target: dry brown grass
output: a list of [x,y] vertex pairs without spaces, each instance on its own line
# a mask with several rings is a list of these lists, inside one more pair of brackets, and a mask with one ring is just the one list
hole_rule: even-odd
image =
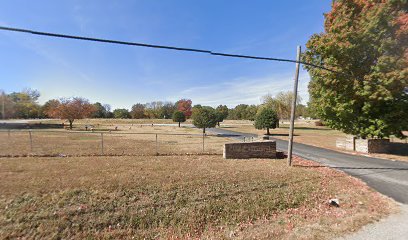
[[[135,156],[131,157],[17,158],[0,158],[0,177],[2,181],[0,188],[0,235],[4,238],[129,238],[144,239],[158,238],[269,239],[273,238],[286,239],[320,239],[333,237],[352,231],[389,213],[393,208],[393,203],[370,189],[363,183],[342,173],[330,169],[317,167],[314,163],[298,159],[294,160],[297,167],[288,168],[285,162],[280,160],[225,160],[220,156]],[[341,206],[337,208],[328,206],[327,200],[331,198],[339,198]]]
[[[33,148],[31,152],[29,133],[27,130],[21,130],[11,131],[9,137],[7,131],[0,131],[0,156],[8,155],[15,156],[31,154],[38,155],[56,155],[60,154],[81,156],[82,155],[102,154],[101,135],[103,131],[104,149],[103,153],[109,155],[128,154],[137,155],[155,155],[157,151],[160,154],[171,154],[204,153],[222,154],[222,148],[224,143],[233,141],[232,139],[219,137],[211,135],[207,135],[204,140],[204,151],[203,148],[203,139],[201,130],[197,129],[171,126],[144,126],[127,124],[117,125],[100,125],[95,127],[96,132],[84,131],[82,124],[75,126],[74,131],[60,129],[58,130],[34,130],[31,132],[33,144]],[[116,126],[118,126],[118,131],[114,131]],[[156,133],[158,140],[156,146]]]

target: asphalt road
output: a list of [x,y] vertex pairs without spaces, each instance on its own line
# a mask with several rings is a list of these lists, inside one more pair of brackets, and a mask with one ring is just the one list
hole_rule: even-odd
[[[381,193],[388,196],[401,203],[408,204],[408,162],[387,160],[376,158],[357,155],[353,155],[303,144],[298,143],[294,143],[293,150],[293,154],[301,157],[321,163],[323,165],[341,170],[364,181],[371,187]],[[230,130],[215,128],[208,129],[208,132],[224,135],[234,135],[238,139],[257,137],[257,135],[253,134],[235,132]],[[287,151],[287,141],[278,139],[274,139],[277,144],[277,149],[281,151]]]

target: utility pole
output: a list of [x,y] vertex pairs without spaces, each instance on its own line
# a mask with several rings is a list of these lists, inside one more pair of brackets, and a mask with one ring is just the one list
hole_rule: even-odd
[[287,160],[288,162],[288,166],[292,166],[292,157],[293,141],[294,125],[296,106],[297,99],[298,81],[300,64],[301,46],[298,46],[297,49],[296,68],[295,72],[294,85],[293,95],[291,111],[290,127],[289,132],[288,152],[288,156]]
[[2,118],[4,121],[5,117],[5,94],[3,90],[2,92]]

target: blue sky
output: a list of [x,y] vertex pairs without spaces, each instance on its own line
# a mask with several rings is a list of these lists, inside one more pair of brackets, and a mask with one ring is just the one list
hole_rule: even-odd
[[[189,98],[196,104],[216,106],[220,104],[226,104],[231,107],[241,103],[252,104],[259,104],[261,96],[292,89],[295,65],[290,63],[225,58],[205,54],[181,52],[52,38],[18,33],[0,31],[0,88],[7,92],[18,91],[27,87],[39,90],[41,94],[40,103],[52,98],[79,96],[87,98],[93,102],[109,103],[114,108],[124,107],[129,108],[135,103],[143,103],[156,100],[169,101],[176,101],[181,98]],[[197,1],[193,0],[91,1],[74,0],[70,1],[38,0],[1,0],[0,5],[0,25],[34,30],[147,43],[214,50],[218,52],[295,59],[297,45],[304,45],[312,34],[323,32],[323,13],[330,11],[331,0],[289,0],[285,1],[261,0],[248,1],[240,0],[207,0]],[[307,88],[309,77],[306,71],[302,70],[300,76],[299,93],[305,103],[308,99]]]

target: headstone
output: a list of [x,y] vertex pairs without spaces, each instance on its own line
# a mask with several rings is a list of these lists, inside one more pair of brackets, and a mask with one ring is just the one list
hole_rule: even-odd
[[276,141],[270,141],[252,142],[227,143],[224,146],[223,157],[226,159],[238,159],[261,158],[276,158]]

